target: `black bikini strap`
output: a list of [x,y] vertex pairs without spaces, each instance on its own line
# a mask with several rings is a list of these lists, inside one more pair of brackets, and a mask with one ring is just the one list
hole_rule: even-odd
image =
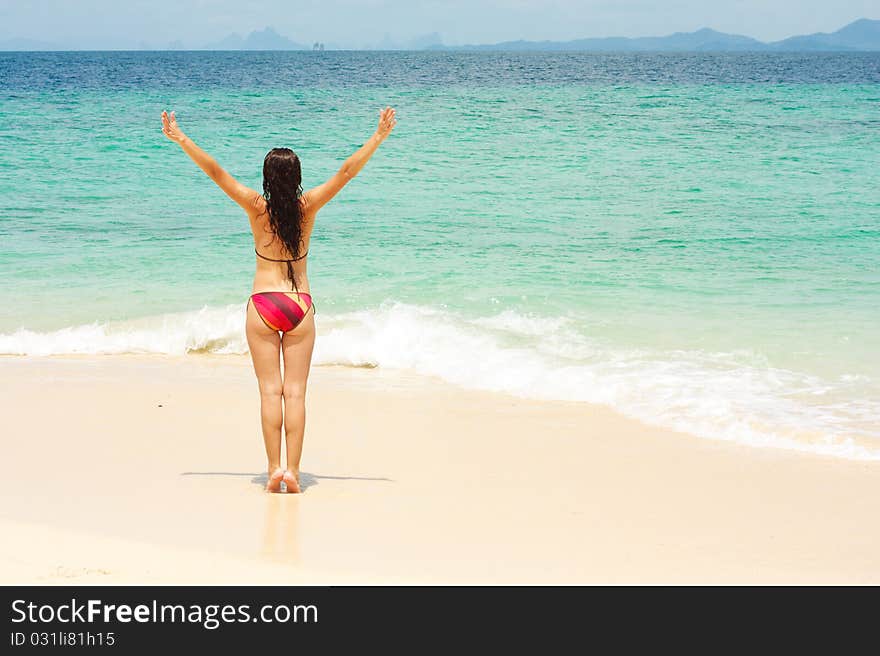
[[258,257],[267,261],[281,263],[292,262],[296,262],[301,260],[305,258],[308,254],[308,250],[304,253],[296,258],[288,259],[275,259],[267,257],[259,253],[255,247],[254,252]]

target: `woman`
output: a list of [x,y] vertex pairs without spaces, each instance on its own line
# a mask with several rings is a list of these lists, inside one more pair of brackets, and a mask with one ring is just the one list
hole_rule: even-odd
[[[263,165],[263,195],[240,183],[182,132],[173,113],[162,112],[163,133],[174,142],[233,200],[245,210],[249,218],[254,241],[256,265],[252,294],[247,304],[246,335],[260,391],[262,430],[268,462],[267,492],[280,492],[284,482],[287,492],[300,492],[299,469],[305,422],[305,392],[315,337],[314,310],[307,274],[307,258],[310,240],[317,212],[359,172],[396,125],[395,109],[388,107],[381,111],[377,130],[359,150],[349,157],[335,175],[320,185],[302,194],[300,161],[292,149],[275,148],[266,155]],[[281,426],[285,430],[287,453],[286,470],[281,467]],[[283,356],[283,374],[279,364]]]

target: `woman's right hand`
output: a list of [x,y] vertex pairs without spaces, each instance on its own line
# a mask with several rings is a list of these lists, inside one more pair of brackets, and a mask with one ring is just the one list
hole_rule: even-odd
[[396,125],[396,110],[390,107],[387,107],[380,112],[379,122],[376,133],[380,140],[384,140],[389,135]]

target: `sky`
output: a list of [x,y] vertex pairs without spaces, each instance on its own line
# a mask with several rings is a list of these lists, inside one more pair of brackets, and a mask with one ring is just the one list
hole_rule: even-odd
[[337,47],[358,48],[380,43],[387,37],[403,46],[414,37],[438,31],[444,43],[451,45],[487,43],[518,39],[555,40],[609,36],[656,36],[708,27],[725,32],[742,34],[767,41],[818,31],[831,32],[858,18],[880,18],[879,0],[642,0],[150,0],[0,0],[0,40],[33,39],[78,48],[166,47],[176,40],[186,47],[201,47],[235,32],[243,35],[269,26],[294,41],[310,44],[318,40]]

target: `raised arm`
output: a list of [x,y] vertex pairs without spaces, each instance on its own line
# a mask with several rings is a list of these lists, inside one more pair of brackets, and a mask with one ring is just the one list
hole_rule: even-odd
[[162,114],[163,134],[171,140],[180,145],[183,150],[228,196],[245,210],[249,216],[260,211],[259,204],[260,194],[237,181],[234,177],[221,167],[216,160],[205,152],[183,133],[178,124],[174,112],[169,115],[165,110]]
[[396,125],[396,117],[394,108],[387,107],[381,111],[377,129],[364,145],[346,160],[337,172],[328,180],[305,193],[304,198],[308,213],[312,215],[331,199],[351,180],[357,175]]

